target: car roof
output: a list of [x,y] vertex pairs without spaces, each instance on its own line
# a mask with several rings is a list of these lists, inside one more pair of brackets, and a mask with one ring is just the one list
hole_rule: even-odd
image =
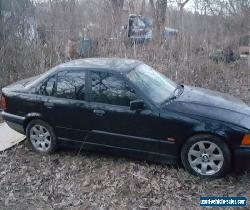
[[142,62],[137,60],[128,59],[116,58],[87,58],[85,59],[79,59],[73,60],[69,62],[61,64],[57,67],[60,69],[61,68],[73,68],[77,67],[79,68],[94,69],[106,71],[110,71],[127,72],[132,70],[137,66],[141,64],[142,64]]

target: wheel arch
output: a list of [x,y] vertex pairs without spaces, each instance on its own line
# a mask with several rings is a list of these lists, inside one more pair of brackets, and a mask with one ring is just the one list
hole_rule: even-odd
[[44,120],[43,116],[39,113],[30,113],[26,115],[25,118],[23,125],[23,128],[26,134],[26,130],[28,125],[32,120],[39,119],[44,121]]
[[216,137],[225,141],[226,142],[229,138],[229,136],[225,133],[224,132],[222,133],[215,132],[209,131],[199,131],[195,132],[190,135],[185,139],[183,143],[184,143],[189,139],[193,137],[200,136],[207,136]]
[[186,141],[192,137],[199,135],[207,135],[214,136],[220,139],[225,142],[228,146],[230,150],[234,150],[232,149],[241,142],[242,138],[244,132],[237,126],[217,121],[207,120],[200,123],[193,127],[192,131],[190,132],[182,139],[181,144],[178,149],[179,153],[180,152],[183,146],[186,142]]
[[236,145],[241,141],[242,135],[242,134],[238,127],[225,123],[218,121],[209,120],[205,120],[198,124],[193,127],[192,131],[185,136],[182,140],[181,143],[178,148],[178,154],[180,154],[186,142],[191,138],[195,136],[201,136],[199,135],[208,136],[213,136],[218,138],[222,140],[228,147],[231,153],[232,153]]

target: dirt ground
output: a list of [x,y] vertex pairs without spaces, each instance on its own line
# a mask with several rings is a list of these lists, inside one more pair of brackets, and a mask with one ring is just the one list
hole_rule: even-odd
[[32,210],[37,209],[195,209],[199,209],[199,200],[200,196],[245,196],[250,198],[250,170],[245,171],[242,175],[236,175],[232,173],[224,178],[216,180],[203,180],[188,174],[185,170],[176,166],[170,166],[129,159],[121,157],[85,152],[72,151],[61,149],[54,155],[46,156],[39,155],[28,148],[26,141],[0,154],[0,209],[28,209]]

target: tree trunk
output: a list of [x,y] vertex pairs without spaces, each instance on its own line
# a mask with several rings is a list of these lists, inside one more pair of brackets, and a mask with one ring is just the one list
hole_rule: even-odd
[[250,70],[250,28],[249,30],[249,45],[248,43],[249,48],[248,61],[248,66]]
[[129,11],[132,15],[133,14],[135,13],[135,9],[134,0],[129,0]]
[[143,0],[141,6],[141,11],[140,12],[141,16],[144,16],[145,14],[145,10],[146,4],[145,0]]
[[120,29],[121,23],[122,11],[124,3],[124,0],[111,0],[112,6],[112,10],[114,11],[112,11],[113,27],[113,35],[116,36],[118,35]]
[[180,15],[179,13],[180,17],[179,22],[180,26],[179,26],[181,31],[181,35],[182,34],[184,30],[184,26],[183,17],[184,9],[185,5],[190,1],[188,0],[183,1],[185,2],[179,2],[179,6],[180,10],[179,8]]
[[155,5],[153,0],[150,0],[150,3],[154,19],[154,39],[156,43],[160,44],[162,39],[162,34],[165,23],[166,18],[167,0],[157,0]]

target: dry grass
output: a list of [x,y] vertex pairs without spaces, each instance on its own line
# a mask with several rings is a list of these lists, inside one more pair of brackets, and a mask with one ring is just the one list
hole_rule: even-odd
[[[21,144],[0,154],[0,209],[125,209],[199,209],[199,196],[243,196],[250,197],[250,185],[249,172],[239,176],[231,174],[224,178],[212,181],[202,180],[190,175],[181,168],[144,162],[99,154],[82,152],[79,156],[77,151],[59,151],[56,155],[46,156],[38,155],[27,148],[25,144]],[[111,57],[116,56],[140,59],[153,66],[177,82],[183,82],[189,85],[199,86],[232,94],[250,104],[249,85],[250,76],[248,67],[242,61],[231,64],[217,64],[210,61],[207,57],[199,56],[181,60],[170,58],[170,54],[142,49],[124,49],[121,45],[118,52],[114,50],[105,48],[100,52],[99,56]],[[19,75],[18,78],[35,74],[31,71]]]
[[79,154],[77,151],[68,151],[62,150],[51,156],[42,156],[33,152],[24,143],[0,154],[0,209],[107,209],[199,209],[199,196],[243,196],[250,197],[250,185],[249,172],[239,176],[231,174],[224,178],[211,181],[205,180],[192,176],[182,169],[171,166],[150,163],[100,154],[83,152]]
[[[222,179],[210,181],[202,180],[192,176],[181,168],[179,169],[174,166],[161,165],[152,163],[150,164],[140,161],[92,153],[82,153],[78,156],[76,151],[59,151],[57,154],[49,156],[41,156],[28,149],[24,143],[0,154],[0,209],[120,209],[199,209],[199,197],[203,195],[212,196],[243,196],[250,197],[250,182],[249,175],[250,171],[240,176],[231,174]],[[176,81],[184,81],[186,84],[200,86],[233,94],[250,104],[249,87],[249,71],[238,63],[227,65],[209,63],[214,71],[207,67],[194,69],[184,65],[179,66],[176,68],[163,62],[161,63],[157,62],[148,63],[153,65]]]
[[[249,171],[243,175],[237,176],[231,174],[224,178],[212,181],[202,180],[188,174],[184,169],[171,166],[162,165],[92,153],[73,151],[62,151],[50,156],[41,156],[31,151],[24,143],[0,154],[0,209],[89,209],[199,209],[199,199],[200,195],[217,196],[245,196],[250,198],[250,184]],[[230,23],[225,24],[223,18],[186,13],[184,17],[185,32],[183,39],[169,41],[160,46],[154,46],[154,42],[144,46],[125,46],[121,40],[99,40],[99,46],[96,56],[109,57],[122,57],[139,59],[161,71],[174,81],[228,93],[240,98],[250,105],[250,69],[242,60],[231,64],[214,63],[209,59],[208,54],[213,51],[223,48],[237,41],[240,34],[239,26],[246,28],[247,18],[241,18],[241,9],[239,14],[230,18]],[[82,26],[93,22],[97,23],[98,31],[94,37],[110,37],[112,13],[106,1],[95,1],[91,0],[88,4],[84,3],[75,5],[73,1],[49,1],[44,10],[37,0],[35,16],[39,22],[46,23],[46,45],[42,44],[42,39],[37,38],[29,42],[29,36],[19,37],[25,25],[24,17],[30,17],[30,10],[34,11],[34,8],[15,6],[16,1],[12,1],[12,12],[13,16],[3,23],[2,32],[7,38],[0,41],[0,95],[1,88],[17,80],[42,73],[53,66],[64,61],[64,50],[67,40],[70,36],[71,30],[79,32]],[[167,15],[168,25],[174,27],[179,14],[170,8]],[[236,51],[239,46],[235,46]],[[202,52],[197,51],[202,48]]]
[[[199,209],[199,196],[243,196],[250,197],[250,185],[249,172],[239,176],[231,174],[224,178],[212,181],[202,180],[190,175],[181,168],[144,162],[99,154],[82,152],[79,156],[77,151],[60,151],[54,155],[48,156],[41,156],[28,149],[25,144],[21,144],[0,154],[0,209],[119,209]],[[118,42],[116,45],[104,45],[99,50],[98,56],[107,57],[123,57],[139,59],[154,67],[176,82],[182,82],[188,85],[199,86],[232,94],[250,104],[249,88],[250,84],[250,71],[244,62],[240,61],[231,64],[213,63],[206,55],[200,55],[184,57],[173,57],[173,50],[169,51],[162,49],[156,51],[154,46],[150,46],[134,48],[128,48]],[[16,72],[16,80],[45,71],[39,64],[34,71],[30,68],[36,64],[32,64],[25,72]],[[10,80],[1,81],[7,83],[14,80],[11,76]],[[58,59],[52,63],[59,63]]]

